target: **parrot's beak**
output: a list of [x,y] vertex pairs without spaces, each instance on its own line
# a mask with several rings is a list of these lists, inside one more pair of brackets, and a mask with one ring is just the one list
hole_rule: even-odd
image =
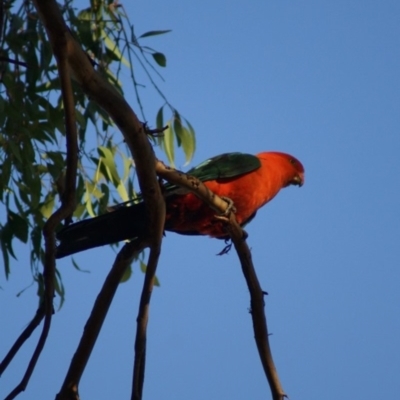
[[300,174],[296,176],[295,176],[292,181],[291,183],[294,185],[298,185],[300,188],[304,183],[304,174]]

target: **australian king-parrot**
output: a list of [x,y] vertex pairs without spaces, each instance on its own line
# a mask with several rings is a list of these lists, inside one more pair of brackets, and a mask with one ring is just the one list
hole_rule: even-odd
[[[271,200],[281,189],[290,185],[296,185],[301,186],[304,182],[304,168],[300,161],[290,155],[279,152],[263,152],[256,155],[237,153],[227,153],[209,159],[188,171],[187,174],[194,176],[203,182],[213,192],[232,201],[236,210],[235,216],[239,224],[244,227],[255,215],[258,209]],[[61,258],[84,250],[129,239],[139,237],[145,233],[148,225],[147,216],[144,203],[140,202],[114,207],[114,211],[66,226],[57,233],[59,244],[57,248],[57,258]],[[217,238],[228,238],[222,222],[215,217],[215,211],[192,193],[167,183],[164,192],[166,208],[165,230],[187,235],[207,235]]]

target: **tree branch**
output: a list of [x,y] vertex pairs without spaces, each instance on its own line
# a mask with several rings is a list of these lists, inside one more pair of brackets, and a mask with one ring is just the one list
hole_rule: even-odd
[[79,400],[78,389],[79,383],[103,324],[119,284],[127,267],[131,264],[133,260],[144,248],[148,246],[147,242],[138,239],[124,245],[118,254],[114,263],[98,295],[90,315],[85,326],[84,331],[76,351],[72,359],[62,387],[59,393],[56,397],[56,400]]
[[[153,279],[151,275],[155,274],[158,257],[161,248],[162,234],[165,217],[165,205],[157,179],[155,171],[155,156],[145,133],[145,129],[123,97],[106,81],[95,71],[91,62],[71,34],[63,19],[58,6],[54,0],[34,0],[34,4],[47,31],[53,50],[59,36],[65,37],[67,42],[67,50],[66,55],[69,67],[75,79],[81,86],[84,92],[107,112],[121,131],[133,157],[140,188],[146,208],[149,220],[149,240],[151,264],[152,268],[148,269],[146,276],[143,293],[151,293]],[[143,294],[143,305],[148,304],[151,296]],[[147,319],[141,319],[141,326],[145,328]],[[138,314],[146,315],[142,309]],[[72,384],[67,382],[68,387]],[[73,383],[78,384],[79,380]]]
[[8,366],[14,357],[18,352],[22,346],[35,330],[41,322],[44,317],[45,312],[44,311],[44,307],[42,303],[37,310],[35,315],[31,321],[15,342],[7,354],[4,358],[0,365],[0,377]]
[[243,274],[245,278],[250,294],[251,313],[256,344],[264,371],[268,380],[272,395],[273,400],[283,400],[286,396],[279,379],[273,360],[269,342],[269,337],[265,313],[264,292],[261,287],[253,264],[250,250],[246,242],[244,232],[237,222],[232,213],[227,221],[227,228],[238,255],[241,265]]
[[[256,343],[263,368],[269,383],[272,394],[274,400],[282,400],[286,395],[280,383],[279,378],[273,360],[269,342],[269,338],[264,307],[264,293],[261,288],[253,265],[250,251],[246,241],[246,236],[244,232],[237,222],[233,213],[231,212],[228,217],[218,217],[226,223],[227,231],[231,238],[237,252],[241,265],[243,274],[246,280],[250,294],[251,304],[251,312]],[[169,182],[186,188],[195,194],[217,212],[223,214],[228,208],[226,201],[210,191],[203,183],[196,178],[164,165],[160,160],[156,165],[156,170],[158,175]]]
[[33,372],[40,355],[45,345],[50,328],[53,311],[54,285],[55,279],[55,255],[56,249],[55,230],[62,220],[69,216],[73,212],[75,205],[75,189],[78,147],[77,142],[77,133],[75,119],[75,108],[72,88],[67,61],[66,54],[67,42],[65,37],[61,35],[54,42],[53,51],[56,59],[61,85],[62,97],[64,105],[66,126],[67,158],[66,189],[65,196],[62,197],[62,203],[59,209],[54,212],[45,224],[43,229],[43,233],[45,241],[45,249],[44,270],[43,274],[44,282],[44,294],[43,298],[44,316],[44,320],[43,329],[34,352],[22,380],[6,398],[6,400],[10,400],[16,397],[20,392],[24,391]]
[[202,181],[195,177],[165,165],[164,163],[157,159],[156,164],[156,172],[159,177],[169,182],[187,189],[188,191],[192,191],[195,195],[205,202],[211,208],[220,214],[224,214],[228,209],[229,207],[226,201],[214,193],[204,185]]
[[[145,277],[139,307],[137,319],[137,327],[135,343],[135,355],[133,376],[131,398],[133,400],[139,400],[142,398],[144,379],[146,353],[147,333],[146,333],[149,314],[150,301],[155,279],[157,266],[160,252],[157,253],[153,248],[149,255]],[[161,235],[164,233],[161,230]]]
[[[118,92],[96,72],[86,55],[71,35],[54,0],[34,0],[35,5],[44,24],[54,49],[57,42],[57,37],[64,36],[67,44],[66,58],[73,75],[87,95],[105,109],[120,129],[129,147],[136,165],[137,176],[149,218],[151,230],[149,237],[153,239],[150,244],[150,253],[152,269],[146,277],[142,297],[138,320],[138,331],[147,325],[148,304],[150,299],[153,278],[161,246],[161,237],[160,232],[164,223],[165,207],[156,177],[155,166],[160,177],[188,188],[195,193],[214,209],[221,213],[227,209],[226,202],[212,193],[197,179],[161,166],[162,163],[155,162],[154,154],[145,134],[143,126],[124,99],[120,96]],[[246,275],[251,295],[252,314],[258,349],[268,378],[273,392],[274,399],[281,399],[284,395],[278,383],[275,369],[269,352],[264,349],[269,349],[264,310],[263,297],[256,288],[254,279]],[[247,269],[245,261],[251,258],[238,243],[237,250],[242,263],[243,270]],[[139,376],[143,377],[144,365],[144,352],[138,359],[141,363],[138,370]],[[137,339],[145,344],[145,330]],[[235,238],[234,233],[232,238],[235,244]],[[244,242],[242,234],[240,241]],[[260,337],[260,344],[257,337]]]

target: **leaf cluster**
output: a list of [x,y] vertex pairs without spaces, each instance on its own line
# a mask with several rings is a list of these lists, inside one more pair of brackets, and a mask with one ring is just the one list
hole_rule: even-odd
[[[0,206],[5,211],[0,214],[0,245],[6,279],[11,274],[11,259],[16,259],[15,239],[29,246],[32,275],[40,290],[42,284],[41,267],[44,256],[42,234],[44,224],[64,195],[65,165],[65,137],[64,112],[57,69],[48,38],[35,10],[30,2],[17,3],[11,0],[3,2],[0,25]],[[142,43],[157,35],[167,34],[170,30],[152,30],[137,36],[121,4],[105,0],[92,0],[88,8],[77,10],[69,0],[60,6],[64,17],[68,22],[71,31],[80,43],[95,67],[122,94],[125,85],[133,85],[137,103],[144,122],[146,118],[139,91],[145,85],[137,80],[138,67],[162,102],[155,121],[158,128],[168,125],[164,135],[157,137],[154,143],[160,145],[172,164],[175,156],[175,143],[183,149],[186,161],[190,161],[195,149],[195,135],[193,127],[169,102],[156,81],[162,78],[158,69],[166,66],[167,60],[164,54]],[[109,203],[128,200],[135,197],[134,182],[134,166],[108,114],[94,102],[84,96],[78,85],[74,85],[75,110],[80,146],[75,217],[81,218],[105,212]],[[63,299],[63,288],[60,273],[55,287]],[[121,82],[122,69],[129,70],[130,82]]]

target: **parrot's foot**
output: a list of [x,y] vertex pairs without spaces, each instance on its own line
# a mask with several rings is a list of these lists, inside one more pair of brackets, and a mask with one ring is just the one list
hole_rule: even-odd
[[224,196],[220,197],[227,203],[228,203],[228,206],[224,212],[219,215],[223,216],[227,216],[231,213],[230,212],[236,213],[236,209],[234,205],[234,202],[229,198]]

